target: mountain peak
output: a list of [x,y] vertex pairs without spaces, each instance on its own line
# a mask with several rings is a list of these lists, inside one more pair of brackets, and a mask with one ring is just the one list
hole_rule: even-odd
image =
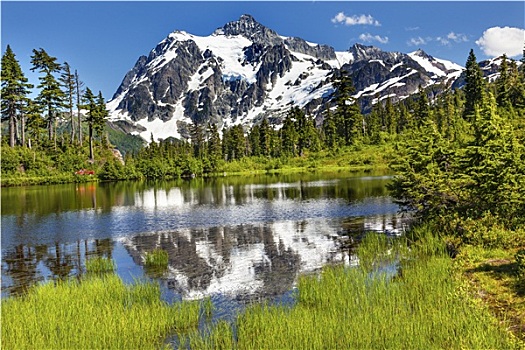
[[352,53],[355,60],[363,60],[361,59],[367,60],[376,58],[380,58],[379,57],[383,51],[379,48],[372,46],[367,46],[362,44],[356,43],[348,51]]
[[419,49],[410,54],[413,55],[417,56],[431,60],[435,59],[434,58],[428,54],[423,50],[421,49]]
[[219,28],[213,33],[216,35],[220,35],[233,36],[240,35],[245,37],[256,43],[276,45],[282,43],[282,38],[274,31],[257,22],[254,17],[248,14],[244,14],[237,21],[233,21],[226,24],[221,28]]

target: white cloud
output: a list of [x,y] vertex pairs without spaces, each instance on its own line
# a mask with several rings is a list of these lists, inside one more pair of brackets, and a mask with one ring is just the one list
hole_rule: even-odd
[[450,41],[445,37],[438,37],[435,39],[443,45],[447,45],[450,44]]
[[498,56],[504,53],[511,58],[522,53],[523,51],[525,40],[525,29],[510,27],[491,27],[485,31],[481,37],[475,42],[483,51],[488,56]]
[[451,32],[444,37],[439,36],[435,39],[443,45],[448,45],[452,42],[451,41],[456,43],[467,42],[469,41],[466,35],[461,33],[457,33]]
[[420,37],[416,37],[418,38],[412,38],[406,43],[410,46],[414,46],[425,45],[427,44],[427,42],[424,38]]
[[451,32],[447,35],[447,38],[457,43],[464,42],[468,42],[468,39],[466,35],[461,33],[457,33]]
[[360,25],[369,25],[380,26],[381,24],[375,19],[370,15],[363,15],[365,14],[360,15],[346,16],[343,12],[339,12],[335,17],[330,20],[334,23],[341,23],[347,26]]
[[369,33],[365,33],[367,34],[361,34],[359,37],[360,40],[364,42],[371,42],[376,41],[380,43],[384,44],[388,43],[389,39],[388,37],[382,37],[378,35],[376,35],[374,36]]

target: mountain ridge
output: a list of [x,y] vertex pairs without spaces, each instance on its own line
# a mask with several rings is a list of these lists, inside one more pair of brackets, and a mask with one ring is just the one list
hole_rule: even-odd
[[323,110],[330,101],[333,90],[332,79],[343,70],[350,75],[356,88],[355,97],[360,99],[361,107],[365,112],[375,103],[389,97],[395,100],[406,98],[423,87],[439,84],[450,86],[461,74],[463,67],[447,60],[437,59],[420,50],[408,54],[384,51],[374,46],[355,44],[346,51],[337,52],[332,47],[308,42],[301,38],[283,36],[259,23],[250,15],[242,15],[239,20],[226,23],[208,36],[199,36],[180,31],[174,31],[152,49],[148,55],[139,57],[134,67],[127,73],[112,99],[107,105],[112,121],[126,122],[137,129],[133,131],[149,141],[152,133],[155,139],[164,139],[168,137],[189,138],[188,130],[193,123],[216,123],[220,128],[242,123],[248,127],[267,117],[274,124],[279,124],[289,108],[293,106],[304,108],[320,122]]

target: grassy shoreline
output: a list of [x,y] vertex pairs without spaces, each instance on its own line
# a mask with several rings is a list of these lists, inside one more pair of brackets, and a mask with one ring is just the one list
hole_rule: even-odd
[[[322,151],[314,153],[306,152],[302,157],[284,158],[249,157],[229,162],[222,162],[216,171],[209,173],[195,174],[198,176],[209,177],[237,176],[271,174],[288,174],[316,172],[320,173],[339,172],[355,172],[390,171],[388,162],[392,151],[391,145],[381,145],[377,146],[347,147],[335,152]],[[6,174],[4,173],[0,179],[0,187],[72,183],[93,182],[102,181],[98,174],[102,168],[97,171],[95,176],[76,175],[72,173],[54,173],[48,176],[37,174],[19,172]],[[112,181],[129,180],[128,178],[124,179],[105,179]],[[138,175],[137,179],[145,178]],[[163,179],[172,179],[170,176]]]
[[[443,242],[425,230],[415,244],[403,238],[391,242],[383,235],[369,235],[357,249],[361,263],[359,268],[326,267],[320,276],[301,276],[298,283],[298,303],[292,307],[257,304],[249,307],[231,324],[220,320],[212,330],[204,335],[198,331],[199,318],[209,312],[210,302],[185,302],[169,305],[161,301],[158,285],[148,282],[140,282],[128,287],[114,274],[91,275],[79,281],[49,283],[32,288],[27,296],[9,298],[2,303],[2,348],[167,348],[175,345],[164,342],[176,333],[180,348],[190,345],[192,349],[215,349],[308,348],[313,349],[336,348],[391,348],[420,349],[424,348],[519,349],[525,347],[525,343],[512,334],[509,325],[496,318],[486,303],[481,301],[472,284],[468,283],[463,272],[483,255],[482,251],[469,252],[467,257],[452,259],[447,255]],[[384,267],[400,261],[400,273],[393,276],[385,272]]]

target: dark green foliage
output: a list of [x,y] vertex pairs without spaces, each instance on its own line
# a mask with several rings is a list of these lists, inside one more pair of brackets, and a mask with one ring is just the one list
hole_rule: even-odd
[[92,162],[94,159],[94,151],[93,146],[95,135],[98,135],[99,139],[103,140],[106,121],[108,114],[101,91],[96,98],[91,89],[87,88],[83,96],[84,104],[82,107],[87,110],[86,120],[88,124],[89,136],[89,157]]
[[244,131],[242,125],[236,125],[228,129],[223,129],[223,154],[226,160],[237,160],[242,158],[246,155],[247,147],[247,142],[245,138]]
[[482,101],[485,87],[485,83],[483,79],[483,74],[476,60],[476,56],[471,48],[465,67],[466,69],[465,84],[464,88],[466,101],[463,113],[463,117],[467,120],[471,121],[475,110],[475,107]]
[[426,92],[420,86],[417,101],[417,107],[414,114],[415,124],[418,127],[420,127],[430,120],[432,119],[432,113]]
[[491,95],[489,100],[485,101],[480,110],[476,109],[475,113],[474,134],[475,138],[467,147],[461,164],[465,175],[469,177],[471,182],[470,190],[472,194],[473,200],[477,200],[476,207],[468,212],[476,217],[485,212],[490,212],[503,218],[525,218],[525,170],[523,159],[525,154],[523,145],[516,137],[509,121],[502,118],[497,114],[495,102]]
[[351,79],[344,71],[341,76],[337,78],[333,85],[335,89],[333,96],[336,106],[334,114],[338,128],[338,135],[343,141],[345,145],[352,145],[358,137],[360,124],[363,122],[363,116],[361,115],[360,108],[356,100],[352,96],[355,90]]
[[328,106],[325,112],[323,122],[322,128],[324,137],[324,142],[325,146],[329,149],[333,149],[337,148],[338,142],[337,128],[335,118]]
[[297,151],[298,130],[296,130],[293,118],[293,113],[291,110],[287,115],[283,123],[283,125],[280,131],[281,147],[284,156],[295,156]]
[[[28,100],[27,96],[30,90],[33,86],[29,84],[27,79],[24,75],[14,53],[8,45],[1,61],[1,109],[2,119],[7,118],[9,122],[9,143],[10,147],[14,147],[17,142],[17,123],[22,123],[22,135],[24,132],[24,125],[25,115],[28,111]],[[18,143],[25,144],[23,135]]]
[[65,97],[63,107],[68,111],[71,128],[71,142],[73,142],[75,137],[75,128],[73,112],[75,91],[76,91],[76,83],[74,74],[73,74],[69,65],[66,61],[62,67],[62,71],[61,75],[59,79],[65,89]]
[[[398,144],[398,156],[392,165],[398,174],[390,186],[393,196],[410,209],[415,210],[420,219],[437,221],[446,232],[460,237],[464,242],[491,247],[511,247],[525,244],[523,229],[525,222],[525,151],[522,137],[514,129],[513,113],[509,113],[511,106],[505,102],[502,80],[486,87],[483,83],[471,87],[471,91],[465,91],[464,112],[458,113],[463,104],[458,102],[459,93],[448,94],[439,99],[432,108],[436,112],[418,128],[404,135],[402,142]],[[493,87],[502,94],[502,105],[498,107],[496,99],[489,90]],[[472,72],[476,71],[471,53],[468,64]],[[467,116],[466,120],[458,116]]]
[[43,76],[39,77],[40,83],[37,87],[41,90],[36,100],[47,114],[46,118],[49,135],[49,140],[53,139],[56,147],[56,134],[54,131],[59,110],[62,108],[65,95],[61,89],[60,84],[54,75],[61,71],[61,66],[56,62],[56,58],[49,55],[42,47],[40,50],[33,49],[33,54],[31,57],[31,62],[33,65],[31,71],[38,70],[38,72],[43,74]]
[[128,134],[121,131],[115,130],[108,126],[107,130],[110,144],[115,145],[123,155],[132,154],[136,154],[146,143],[140,136]]

